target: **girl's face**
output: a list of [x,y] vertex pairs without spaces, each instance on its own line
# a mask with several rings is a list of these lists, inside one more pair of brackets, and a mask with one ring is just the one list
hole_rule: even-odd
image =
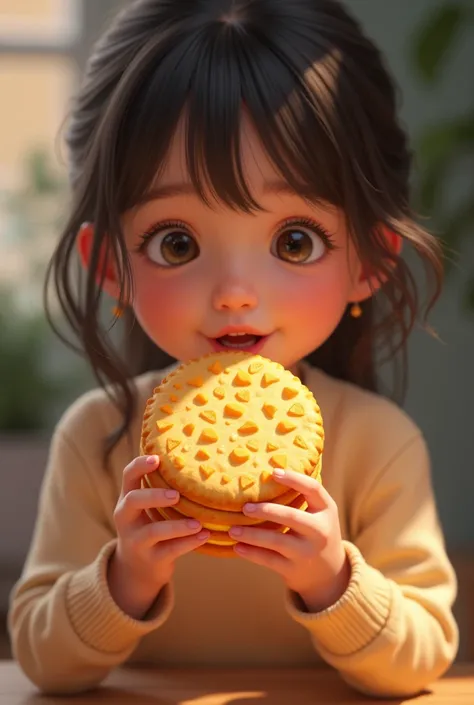
[[242,132],[242,155],[246,178],[255,199],[266,210],[252,214],[238,212],[215,202],[209,208],[193,190],[185,166],[183,132],[177,132],[166,166],[151,190],[149,199],[125,214],[123,224],[134,280],[133,309],[144,330],[158,346],[177,359],[186,360],[216,350],[235,348],[257,352],[290,368],[302,358],[323,344],[336,328],[349,302],[363,298],[360,289],[360,264],[348,235],[342,214],[335,208],[312,206],[286,187],[266,155],[249,121],[244,121]]

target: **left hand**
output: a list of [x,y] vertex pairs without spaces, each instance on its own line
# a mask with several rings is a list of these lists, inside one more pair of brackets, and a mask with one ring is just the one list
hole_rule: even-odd
[[236,553],[254,563],[270,568],[282,577],[288,589],[298,593],[310,612],[322,611],[336,602],[346,590],[350,579],[350,565],[342,542],[337,507],[333,499],[318,481],[303,474],[292,471],[285,471],[282,476],[278,470],[273,476],[275,480],[304,495],[309,508],[305,511],[269,502],[245,505],[242,512],[246,515],[286,526],[291,530],[286,534],[256,526],[238,526],[230,528],[229,535],[239,542],[233,547]]

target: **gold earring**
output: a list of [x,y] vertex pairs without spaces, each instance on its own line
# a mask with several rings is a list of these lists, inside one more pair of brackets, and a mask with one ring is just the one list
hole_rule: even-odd
[[356,319],[361,317],[362,313],[362,309],[359,303],[355,303],[351,306],[350,313],[351,317],[355,318]]
[[118,304],[119,305],[114,305],[112,308],[112,312],[115,317],[115,318],[119,318],[123,316],[124,311],[124,307],[122,305]]

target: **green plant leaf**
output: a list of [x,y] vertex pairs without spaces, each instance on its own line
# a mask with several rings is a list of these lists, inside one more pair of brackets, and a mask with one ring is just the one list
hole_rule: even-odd
[[470,153],[474,154],[474,115],[468,115],[426,128],[425,132],[416,147],[421,171],[418,200],[422,209],[428,211],[433,214],[440,209],[442,202],[442,192],[450,170],[455,164],[457,159]]
[[453,48],[470,18],[470,12],[467,4],[460,2],[445,2],[444,4],[434,9],[429,16],[427,21],[423,24],[415,37],[412,53],[412,60],[415,67],[426,82],[431,83],[437,79],[443,67],[446,58]]
[[421,159],[429,165],[445,160],[447,156],[456,151],[456,157],[460,150],[464,152],[471,150],[474,152],[474,114],[469,114],[464,116],[435,125],[426,128],[422,137],[419,141],[418,150]]

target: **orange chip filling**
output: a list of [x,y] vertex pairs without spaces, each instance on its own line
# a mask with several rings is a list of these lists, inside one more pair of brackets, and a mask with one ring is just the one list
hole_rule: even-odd
[[202,377],[199,376],[188,380],[187,383],[190,386],[196,387],[200,387],[203,385],[203,381]]
[[276,454],[270,459],[270,463],[273,467],[281,469],[285,469],[287,465],[287,460],[286,455],[282,454]]
[[173,423],[169,421],[157,421],[156,424],[158,431],[160,434],[165,432],[173,427]]
[[225,415],[232,418],[238,418],[242,415],[244,411],[243,407],[236,403],[230,403],[225,405],[224,411]]
[[241,434],[245,435],[249,435],[254,433],[258,431],[260,429],[259,428],[256,423],[252,421],[247,421],[249,422],[246,422],[238,429]]
[[304,409],[302,405],[298,403],[296,403],[292,405],[288,411],[288,416],[300,417],[304,416]]
[[246,372],[243,370],[239,369],[235,377],[234,378],[234,384],[237,386],[247,386],[251,385],[252,381],[250,375]]
[[239,478],[241,487],[244,490],[249,488],[255,484],[255,480],[252,478],[248,476],[243,475]]
[[218,440],[218,436],[215,430],[211,428],[205,428],[201,433],[199,438],[199,442],[206,443],[212,443],[217,441]]
[[212,410],[206,410],[200,413],[200,417],[204,420],[210,423],[216,423],[216,413]]
[[277,432],[282,433],[288,433],[295,429],[296,427],[297,426],[293,423],[285,420],[281,420],[283,421],[279,422],[276,428]]
[[237,464],[241,464],[247,461],[250,456],[248,450],[244,448],[234,448],[231,453],[229,457],[231,461]]
[[293,387],[285,387],[282,392],[282,398],[286,400],[293,398],[298,395],[298,389]]
[[207,479],[216,471],[211,466],[207,465],[200,465],[200,471],[202,475],[205,479]]
[[277,409],[275,406],[268,403],[264,403],[262,408],[266,416],[270,419],[271,419],[275,416]]
[[262,386],[266,388],[267,387],[276,382],[279,381],[279,377],[273,374],[269,373],[264,373],[264,374],[262,378]]

